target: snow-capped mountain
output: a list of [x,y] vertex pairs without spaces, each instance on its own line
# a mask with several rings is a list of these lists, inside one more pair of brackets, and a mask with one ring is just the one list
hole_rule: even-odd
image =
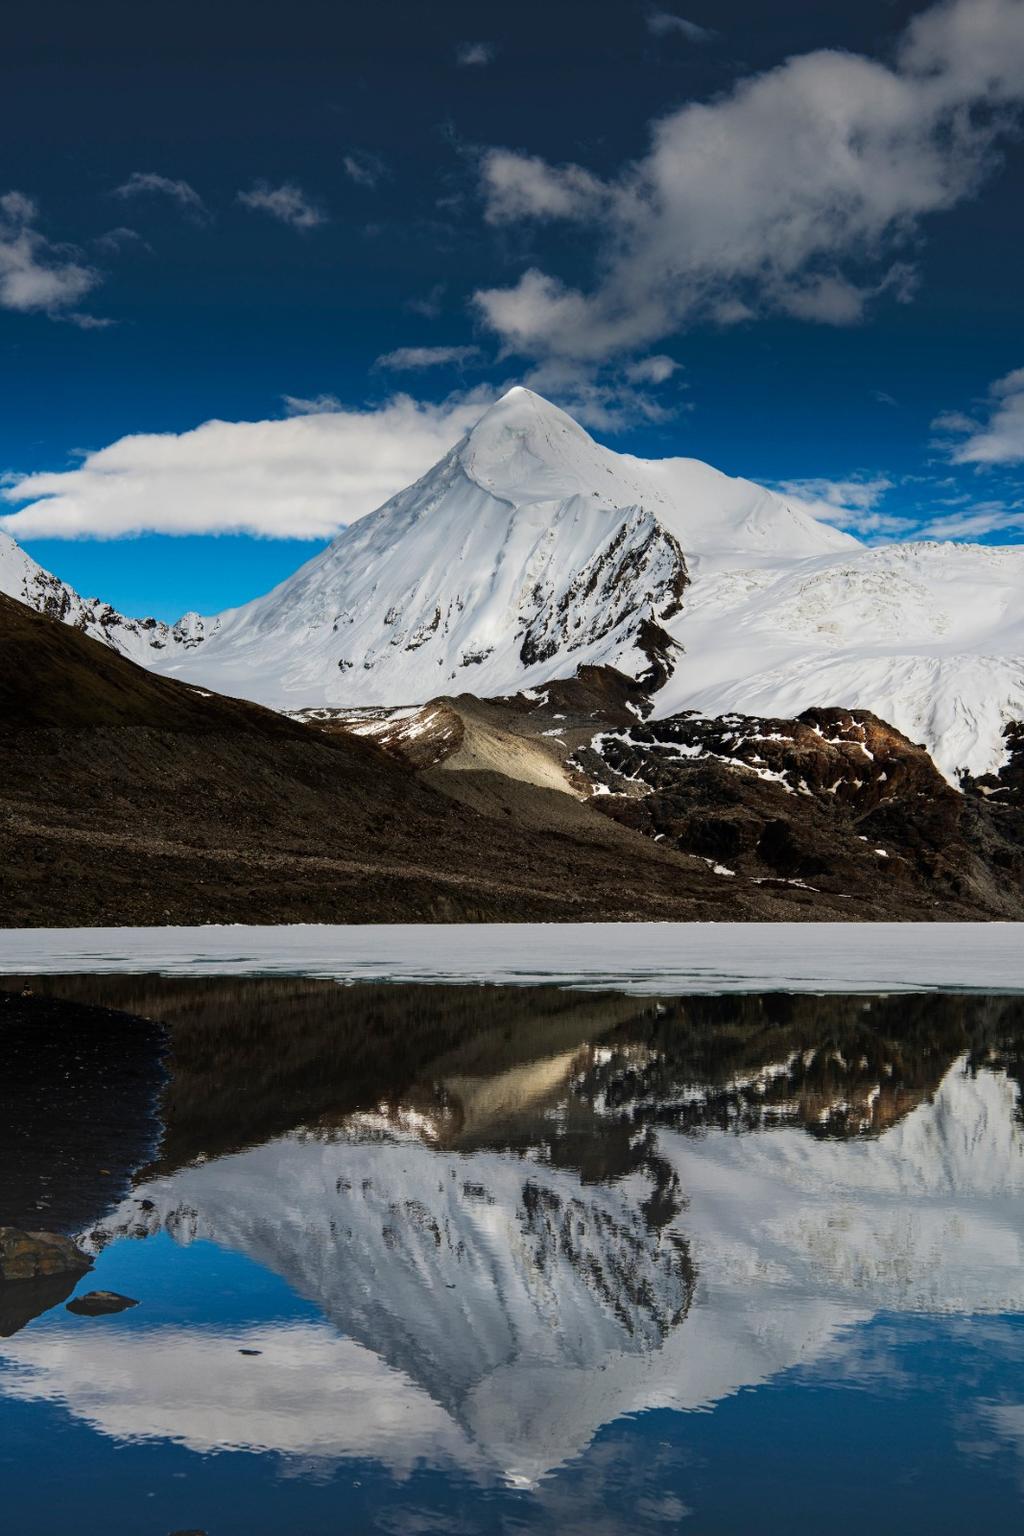
[[1006,760],[1005,725],[1024,718],[1024,548],[915,543],[872,548],[812,517],[799,503],[692,459],[643,460],[601,447],[565,413],[524,388],[515,388],[489,409],[473,429],[422,479],[343,532],[330,546],[266,596],[210,619],[189,613],[174,627],[124,618],[96,601],[85,602],[0,537],[0,589],[85,629],[143,664],[198,684],[279,708],[419,704],[444,693],[506,694],[571,675],[583,664],[608,664],[664,683],[654,703],[658,716],[685,709],[790,717],[811,706],[869,709],[929,749],[946,775],[991,773]]
[[443,692],[504,693],[573,673],[580,664],[612,664],[637,675],[649,667],[644,624],[670,625],[686,602],[686,549],[746,550],[755,558],[797,558],[854,548],[854,542],[752,483],[731,479],[693,460],[649,463],[601,448],[566,414],[527,390],[517,387],[487,411],[474,429],[422,479],[340,535],[334,543],[266,597],[220,616],[200,658],[167,653],[155,664],[187,679],[278,707],[418,703]]

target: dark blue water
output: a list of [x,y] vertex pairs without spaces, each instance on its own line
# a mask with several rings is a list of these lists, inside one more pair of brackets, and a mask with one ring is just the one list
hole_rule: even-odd
[[[23,1536],[164,1536],[177,1530],[231,1536],[371,1532],[719,1533],[1019,1531],[1024,1507],[1024,1139],[1019,1082],[1024,1013],[1015,999],[836,999],[561,1003],[549,994],[464,998],[416,989],[337,996],[158,989],[111,999],[162,1021],[155,1140],[117,1190],[103,1192],[105,1144],[125,1106],[106,1079],[87,1126],[44,1176],[47,1189],[67,1165],[77,1199],[95,1207],[73,1225],[94,1266],[74,1290],[112,1289],[140,1303],[116,1315],[85,1319],[53,1304],[0,1340],[0,1475],[4,1528]],[[4,1197],[17,1198],[16,1161],[35,1200],[44,1152],[5,1141]],[[149,1092],[136,1062],[127,1093]],[[33,1037],[5,1030],[9,1053]],[[97,1163],[96,1194],[82,1171]],[[362,1061],[355,1036],[375,1043]]]

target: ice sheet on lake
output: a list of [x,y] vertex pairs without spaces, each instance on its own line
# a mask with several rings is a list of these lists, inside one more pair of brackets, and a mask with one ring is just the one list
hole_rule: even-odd
[[937,990],[1024,991],[1024,930],[1016,924],[814,924],[674,924],[295,926],[0,930],[0,973],[145,972],[184,975],[305,975],[350,982],[375,980],[558,985],[623,989],[653,994],[784,991],[877,992]]

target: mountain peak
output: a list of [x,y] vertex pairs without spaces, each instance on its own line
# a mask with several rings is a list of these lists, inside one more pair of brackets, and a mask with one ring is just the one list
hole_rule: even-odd
[[614,457],[598,445],[573,418],[557,406],[524,386],[513,386],[487,410],[460,445],[459,456],[465,471],[477,484],[496,495],[521,500],[561,499],[567,496],[590,492],[606,478],[605,461]]
[[487,409],[467,436],[472,440],[500,430],[519,433],[554,432],[566,432],[592,443],[586,431],[565,411],[542,396],[522,385],[517,385],[510,388]]

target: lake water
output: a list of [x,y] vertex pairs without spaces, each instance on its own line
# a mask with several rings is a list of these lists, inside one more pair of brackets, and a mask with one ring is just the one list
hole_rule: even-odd
[[[16,1536],[329,1536],[339,1533],[780,1533],[1017,1533],[1024,1513],[1024,996],[1014,992],[636,991],[586,975],[587,987],[330,980],[310,975],[57,974],[55,960],[6,979],[0,998],[0,1224],[73,1233],[94,1263],[79,1281],[0,1283],[0,1508]],[[98,1318],[67,1311],[68,1300],[104,1288],[138,1304]]]

